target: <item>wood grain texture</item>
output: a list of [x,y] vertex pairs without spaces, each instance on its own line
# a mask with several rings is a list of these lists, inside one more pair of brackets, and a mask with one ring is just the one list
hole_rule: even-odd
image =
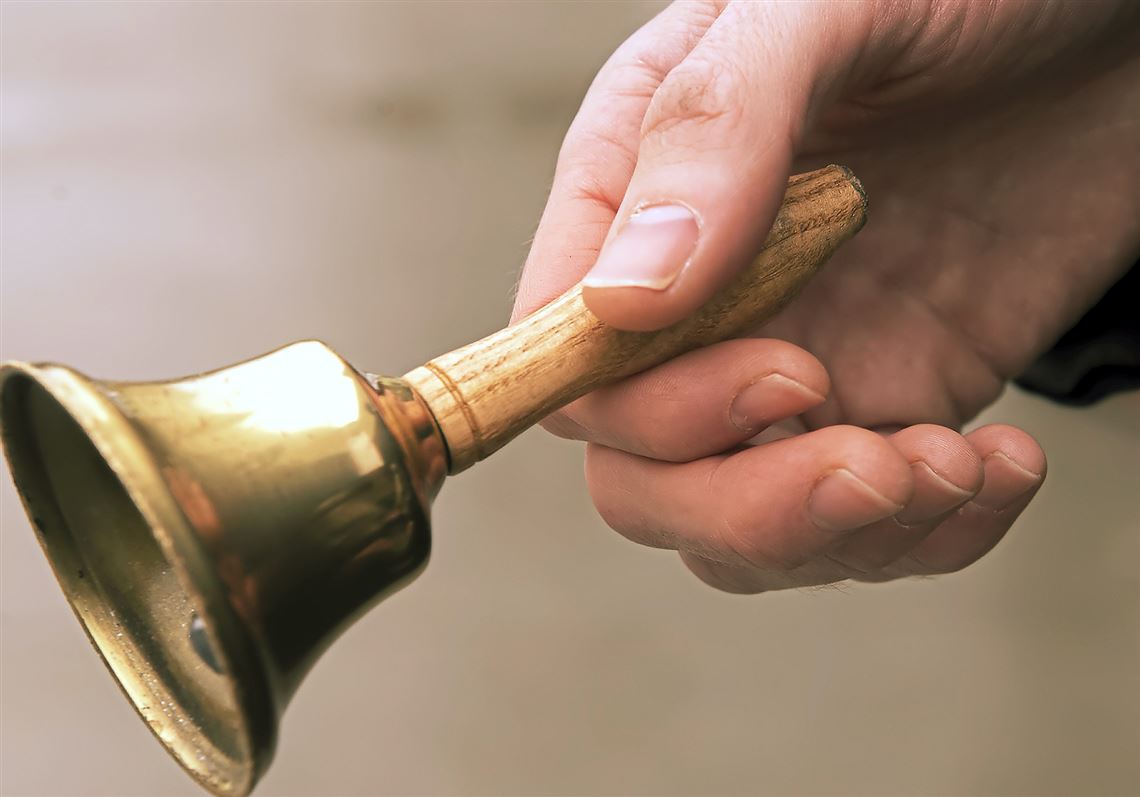
[[649,368],[689,350],[741,334],[772,316],[797,294],[840,245],[858,231],[866,219],[866,198],[857,180],[846,168],[830,166],[790,178],[784,200],[765,245],[752,264],[694,315],[667,328],[652,332],[625,332],[604,325],[584,304],[580,286],[575,286],[553,302],[510,327],[434,359],[403,376],[429,405],[447,442],[450,473],[458,473],[493,453],[521,432],[573,400],[597,388]]

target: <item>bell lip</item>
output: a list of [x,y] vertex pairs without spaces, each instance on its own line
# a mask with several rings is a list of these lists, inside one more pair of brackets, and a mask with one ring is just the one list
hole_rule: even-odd
[[[205,622],[225,672],[227,684],[240,718],[241,760],[235,762],[241,777],[233,781],[218,781],[205,771],[196,770],[161,734],[160,729],[150,722],[117,673],[72,599],[69,584],[41,532],[34,533],[72,610],[93,648],[136,713],[171,757],[202,787],[220,797],[244,797],[250,793],[271,763],[277,742],[278,719],[266,669],[255,644],[226,598],[223,587],[192,531],[192,526],[173,499],[148,448],[119,408],[84,375],[60,364],[11,361],[0,364],[0,437],[17,492],[33,526],[31,505],[11,454],[11,445],[2,407],[12,379],[26,377],[46,392],[77,423],[119,481],[129,498],[147,523],[185,593]],[[136,462],[128,470],[121,461],[124,454]]]

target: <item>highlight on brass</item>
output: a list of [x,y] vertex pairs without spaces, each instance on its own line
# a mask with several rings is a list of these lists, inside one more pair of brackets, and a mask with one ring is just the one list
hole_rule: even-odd
[[424,566],[429,553],[428,510],[446,469],[442,443],[426,410],[403,382],[383,379],[371,383],[322,344],[305,341],[221,371],[172,382],[121,383],[93,381],[63,366],[9,364],[0,378],[4,443],[18,489],[66,596],[100,654],[145,722],[187,771],[217,795],[242,795],[250,790],[273,755],[278,719],[307,669],[341,630],[379,598],[401,587]]

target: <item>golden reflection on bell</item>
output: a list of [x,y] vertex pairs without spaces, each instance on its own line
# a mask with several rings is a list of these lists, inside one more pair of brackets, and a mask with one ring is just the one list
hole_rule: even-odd
[[429,507],[445,476],[473,465],[555,410],[586,393],[692,349],[752,330],[789,301],[865,220],[866,196],[850,171],[834,166],[792,178],[766,244],[752,264],[694,315],[658,332],[636,333],[610,329],[587,309],[578,286],[518,324],[430,361],[398,379],[363,376],[320,342],[301,342],[238,365],[182,380],[138,383],[95,381],[61,365],[9,364],[0,369],[0,417],[4,446],[19,493],[63,589],[92,641],[143,719],[185,769],[214,794],[237,797],[250,792],[272,757],[279,719],[305,673],[333,639],[365,609],[415,576],[429,557]]
[[407,385],[397,380],[367,380],[321,343],[302,342],[228,369],[180,381],[140,383],[97,382],[61,366],[8,365],[0,377],[4,441],[17,486],[66,595],[98,650],[147,724],[189,772],[218,795],[247,793],[272,756],[278,719],[305,672],[334,637],[370,604],[409,581],[426,563],[430,546],[428,510],[446,471],[444,447],[429,413]]

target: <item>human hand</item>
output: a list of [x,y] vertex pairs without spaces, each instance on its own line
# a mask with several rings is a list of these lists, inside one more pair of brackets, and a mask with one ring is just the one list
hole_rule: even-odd
[[757,252],[778,207],[787,175],[830,162],[846,163],[862,180],[871,198],[870,223],[781,316],[751,337],[711,346],[584,397],[543,424],[554,434],[587,441],[586,474],[595,504],[609,525],[639,543],[677,549],[692,571],[717,588],[739,592],[953,571],[970,564],[993,547],[1032,498],[1045,476],[1045,455],[1028,433],[996,424],[962,435],[956,432],[1104,291],[1140,249],[1140,85],[1136,5],[1117,3],[675,3],[630,38],[600,71],[564,141],[550,198],[522,276],[514,317],[531,312],[582,278],[585,302],[601,319],[618,328],[644,330],[669,325],[697,308]]

